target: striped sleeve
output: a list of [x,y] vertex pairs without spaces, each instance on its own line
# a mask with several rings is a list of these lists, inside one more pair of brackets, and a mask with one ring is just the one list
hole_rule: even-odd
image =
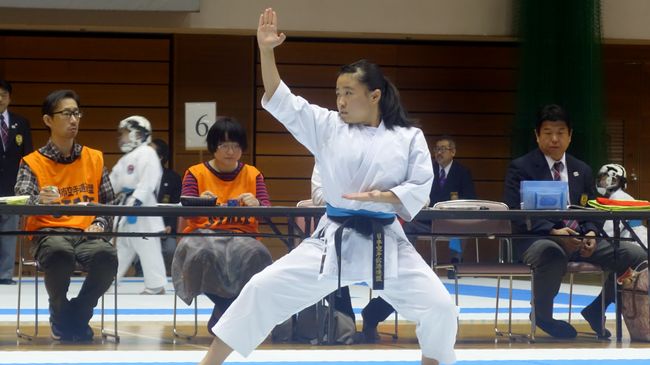
[[197,179],[195,177],[191,172],[187,171],[183,178],[181,196],[193,196],[197,197],[200,195],[199,192]]
[[262,174],[259,174],[256,178],[256,197],[258,200],[261,206],[269,206],[271,205],[270,200],[265,182]]

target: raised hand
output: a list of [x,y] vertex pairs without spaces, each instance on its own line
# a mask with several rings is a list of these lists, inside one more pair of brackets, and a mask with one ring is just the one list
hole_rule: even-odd
[[273,49],[283,43],[286,38],[285,34],[283,33],[278,34],[277,25],[277,16],[275,12],[272,8],[268,8],[260,15],[257,34],[258,45],[261,51]]

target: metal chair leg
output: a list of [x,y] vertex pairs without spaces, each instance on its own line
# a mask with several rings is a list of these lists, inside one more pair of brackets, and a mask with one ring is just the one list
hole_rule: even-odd
[[103,339],[110,337],[114,339],[116,343],[120,343],[120,337],[118,334],[118,324],[117,320],[118,310],[117,300],[118,292],[118,287],[117,276],[114,279],[114,315],[113,332],[106,331],[105,322],[105,295],[102,295],[101,302],[101,335]]
[[395,309],[394,314],[394,333],[392,336],[393,340],[397,340],[398,338],[398,313]]
[[531,343],[535,342],[536,320],[535,294],[534,289],[534,276],[532,272],[530,277],[531,283],[531,314],[530,318],[531,324],[531,328],[529,338],[529,342],[532,342]]
[[[605,315],[606,305],[604,292],[602,296],[601,294],[601,332],[600,336],[603,337],[606,329],[605,326]],[[603,270],[601,273],[601,286],[603,289],[606,284],[607,280],[607,276],[605,271]],[[615,285],[617,285],[616,283],[615,281]]]
[[509,276],[509,303],[508,324],[508,333],[511,338],[513,337],[512,325],[512,321],[513,293],[513,276]]
[[[501,278],[499,275],[497,278],[496,293],[495,298],[496,296],[495,313],[494,326],[495,334],[498,338],[498,336],[503,336],[503,333],[499,330],[498,325],[499,306],[500,292],[500,286]],[[497,341],[496,337],[494,341]]]
[[569,307],[568,318],[568,322],[570,325],[572,318],[572,306],[573,290],[574,278],[574,274],[573,272],[569,274],[570,293],[569,291]]
[[[18,286],[17,315],[16,334],[18,338],[21,338],[31,340],[38,336],[38,265],[36,261],[29,261],[24,259],[22,249],[22,242],[19,245],[19,265]],[[23,272],[25,265],[34,266],[35,272],[35,282],[34,286],[35,290],[34,301],[35,299],[34,311],[35,313],[34,330],[32,334],[24,332],[21,327],[21,300],[22,294]]]
[[175,293],[174,297],[173,318],[173,333],[174,337],[184,338],[189,340],[196,336],[198,332],[198,297],[194,297],[194,329],[191,334],[183,333],[177,329],[177,296]]

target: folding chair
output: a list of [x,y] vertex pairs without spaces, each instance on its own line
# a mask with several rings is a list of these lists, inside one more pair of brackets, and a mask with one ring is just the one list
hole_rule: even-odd
[[[497,279],[496,296],[496,306],[494,324],[495,336],[507,336],[510,340],[522,337],[526,338],[530,341],[534,341],[536,325],[535,320],[533,274],[532,270],[528,265],[513,263],[512,244],[508,238],[500,238],[498,261],[491,263],[451,263],[441,265],[437,263],[436,240],[432,239],[432,266],[434,270],[440,267],[444,267],[454,270],[455,276],[454,282],[456,306],[459,302],[459,293],[458,278],[463,277],[491,277]],[[507,220],[477,219],[440,219],[432,221],[432,234],[440,234],[469,237],[483,237],[494,239],[499,235],[511,235],[511,222]],[[513,334],[512,329],[512,286],[514,277],[520,277],[531,278],[531,299],[532,309],[530,333],[525,335]],[[483,200],[451,200],[437,203],[433,206],[433,210],[491,210],[500,211],[509,210],[505,203]],[[502,277],[509,277],[509,296],[508,329],[505,333],[499,329],[498,325],[500,284]]]
[[[18,338],[32,340],[38,336],[38,305],[39,293],[38,289],[39,281],[39,273],[42,272],[38,262],[34,257],[25,257],[23,246],[29,243],[25,240],[25,236],[20,237],[18,247],[19,264],[18,273],[18,287],[17,310],[17,315],[16,334]],[[35,290],[34,293],[34,313],[35,318],[34,323],[34,329],[31,334],[24,331],[21,324],[21,302],[22,294],[23,274],[25,267],[32,267],[34,271]],[[117,281],[114,279],[114,324],[112,332],[108,331],[105,325],[105,298],[102,294],[101,301],[101,329],[100,333],[103,340],[111,336],[117,344],[121,340],[118,334],[117,313],[118,315],[117,295]],[[82,275],[84,272],[82,266],[77,266],[73,274]],[[24,227],[24,222],[22,216],[20,222],[20,227]]]
[[[572,315],[573,287],[575,274],[585,274],[600,275],[601,288],[605,286],[606,280],[606,273],[600,266],[585,262],[576,262],[570,261],[567,266],[567,272],[569,275],[569,282],[570,286],[569,293],[569,305],[568,322],[571,323]],[[601,295],[601,329],[605,331],[605,297]],[[597,337],[603,335],[596,333]]]
[[[198,334],[198,298],[195,296],[193,300],[194,304],[194,326],[193,330],[189,333],[185,333],[181,332],[177,326],[177,310],[178,296],[175,291],[174,297],[173,312],[173,320],[172,333],[175,338],[184,338],[188,340],[194,337]],[[177,224],[177,232],[182,232],[187,225],[187,220],[183,217],[178,217]]]

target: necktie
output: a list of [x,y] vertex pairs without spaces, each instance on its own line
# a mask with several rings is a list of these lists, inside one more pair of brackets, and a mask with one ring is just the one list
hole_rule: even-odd
[[[553,180],[557,181],[561,181],[561,173],[564,168],[564,164],[560,161],[558,161],[553,164],[552,170]],[[565,225],[565,226],[575,231],[579,228],[579,223],[575,220],[562,220]]]
[[439,178],[439,185],[441,188],[444,187],[446,180],[446,176],[445,169],[441,169],[440,171]]
[[4,115],[0,114],[0,122],[1,126],[0,131],[0,136],[2,140],[3,145],[3,149],[6,151],[8,148],[9,133],[7,123],[6,125]]
[[562,162],[560,161],[556,161],[558,162],[555,162],[552,168],[552,173],[554,182],[555,181],[561,181],[561,173],[564,168],[564,166]]

